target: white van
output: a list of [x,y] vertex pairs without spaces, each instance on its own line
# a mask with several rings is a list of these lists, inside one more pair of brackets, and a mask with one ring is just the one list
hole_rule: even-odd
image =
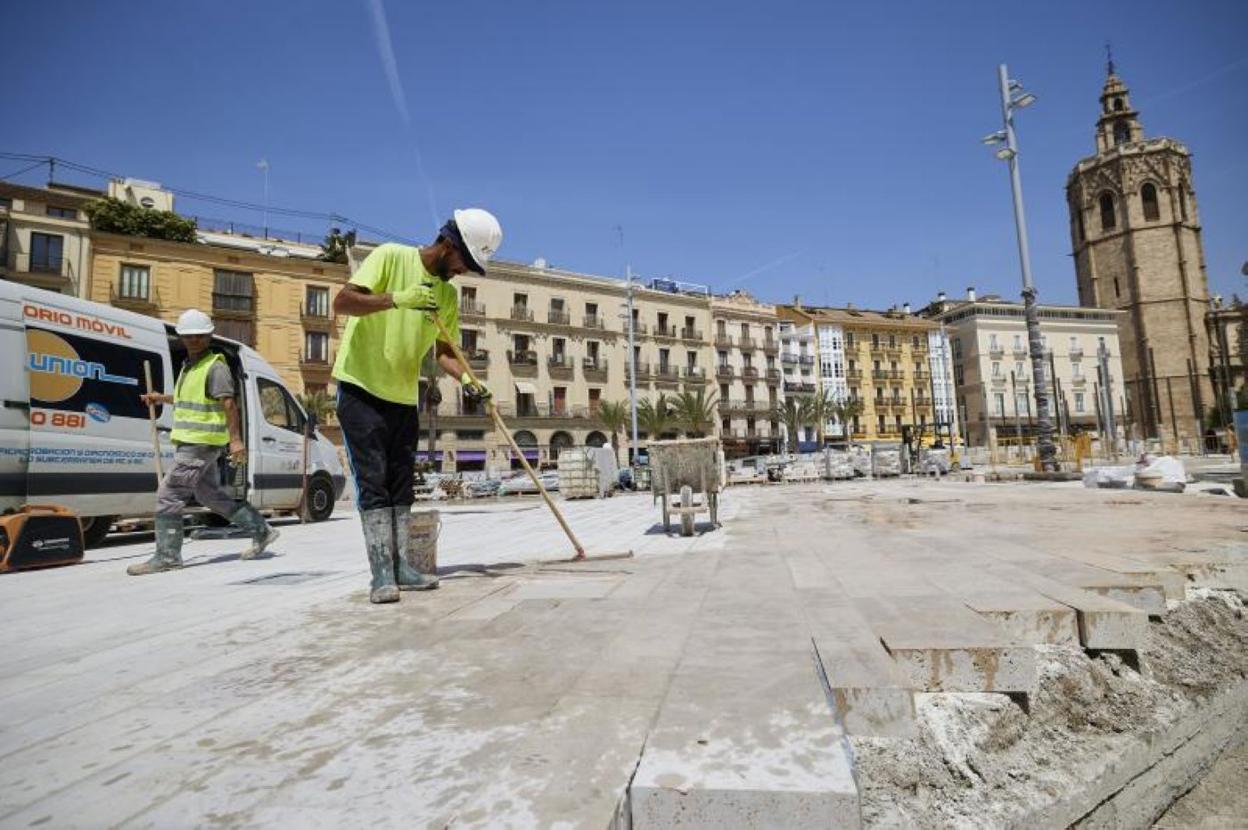
[[[7,281],[0,282],[0,512],[9,512],[24,503],[52,503],[66,506],[80,516],[88,546],[100,542],[117,519],[152,516],[158,484],[148,409],[139,398],[145,387],[145,365],[150,368],[153,391],[171,391],[185,353],[172,325],[148,316]],[[224,355],[241,391],[239,400],[248,460],[241,468],[223,463],[222,479],[231,494],[267,512],[299,511],[303,490],[303,431],[308,417],[273,368],[252,348],[216,337],[211,347]],[[336,447],[317,430],[309,442],[306,473],[308,513],[316,521],[328,519],[346,483]],[[172,464],[172,405],[157,406],[157,424],[165,470]]]

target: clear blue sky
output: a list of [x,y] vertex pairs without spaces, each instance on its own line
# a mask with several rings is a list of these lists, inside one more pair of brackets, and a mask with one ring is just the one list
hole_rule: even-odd
[[[90,3],[7,3],[0,66],[6,89],[0,150],[54,155],[182,188],[259,202],[263,191],[256,160],[270,160],[272,204],[348,215],[423,240],[435,226],[420,159],[439,215],[468,204],[492,208],[505,226],[503,257],[601,274],[620,274],[626,262],[645,276],[670,275],[724,289],[741,285],[766,299],[874,306],[925,301],[938,290],[1018,293],[1018,272],[1006,169],[978,139],[999,126],[995,65],[1004,60],[1040,101],[1019,116],[1022,168],[1037,281],[1043,300],[1074,302],[1075,291],[1063,187],[1073,162],[1090,153],[1107,37],[1149,134],[1179,137],[1192,149],[1210,282],[1215,291],[1248,293],[1238,271],[1248,255],[1248,2],[857,3],[799,2],[517,2],[385,3],[396,71],[391,84],[372,2]],[[183,201],[179,210],[259,223],[260,215]],[[276,226],[324,230],[291,220],[273,220]]]

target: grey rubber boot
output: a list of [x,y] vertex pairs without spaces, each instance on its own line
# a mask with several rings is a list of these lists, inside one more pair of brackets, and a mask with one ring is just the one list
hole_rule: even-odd
[[394,523],[392,509],[388,507],[371,510],[361,511],[360,515],[372,577],[370,588],[370,603],[387,603],[399,601],[399,591],[395,581],[394,554]]
[[244,503],[236,512],[229,517],[233,524],[248,531],[252,537],[252,545],[241,554],[241,559],[247,560],[256,558],[263,553],[267,546],[279,537],[279,532],[271,527],[260,513],[249,504]]
[[395,545],[394,550],[394,567],[397,583],[400,590],[429,590],[439,587],[439,578],[433,574],[424,574],[412,566],[407,559],[411,517],[410,506],[397,506],[392,508],[394,515]]
[[183,539],[183,525],[181,516],[163,516],[159,515],[154,518],[156,550],[152,558],[145,562],[130,565],[127,569],[128,575],[144,575],[182,568],[181,550]]

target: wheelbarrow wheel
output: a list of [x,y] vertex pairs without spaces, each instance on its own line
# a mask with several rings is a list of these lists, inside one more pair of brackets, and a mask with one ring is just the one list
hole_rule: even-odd
[[691,487],[687,485],[681,487],[680,495],[681,517],[680,516],[681,536],[689,537],[693,535],[694,531],[693,496]]

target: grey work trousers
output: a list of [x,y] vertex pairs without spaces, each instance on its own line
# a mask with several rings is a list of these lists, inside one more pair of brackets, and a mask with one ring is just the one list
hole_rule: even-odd
[[173,467],[167,472],[158,489],[156,515],[179,517],[191,496],[201,505],[228,519],[236,512],[239,506],[221,487],[217,461],[225,451],[225,447],[208,445],[179,444],[175,448]]

